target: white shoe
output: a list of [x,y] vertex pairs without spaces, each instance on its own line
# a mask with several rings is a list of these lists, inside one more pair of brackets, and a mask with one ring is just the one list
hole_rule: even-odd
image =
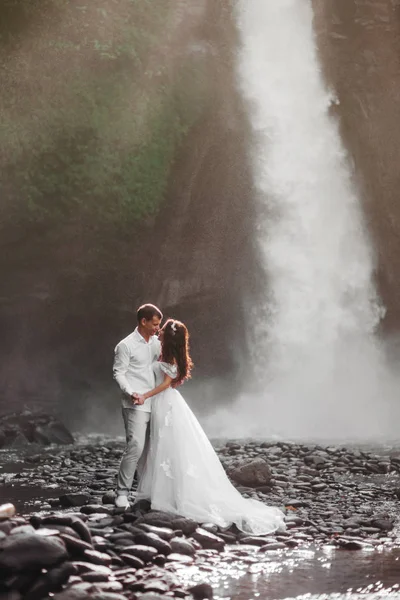
[[116,497],[115,504],[116,507],[121,508],[128,509],[130,506],[128,499],[128,497],[124,495],[120,495]]

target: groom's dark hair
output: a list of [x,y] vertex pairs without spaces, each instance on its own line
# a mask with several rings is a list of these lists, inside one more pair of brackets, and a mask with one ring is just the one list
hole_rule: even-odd
[[140,325],[141,320],[144,319],[147,321],[151,320],[155,316],[161,319],[163,318],[162,312],[155,306],[151,304],[145,304],[140,306],[137,312],[137,321]]

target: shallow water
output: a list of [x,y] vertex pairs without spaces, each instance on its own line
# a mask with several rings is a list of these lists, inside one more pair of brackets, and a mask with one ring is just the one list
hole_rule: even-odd
[[47,500],[51,498],[58,498],[64,491],[60,486],[52,484],[30,484],[29,486],[19,483],[18,478],[19,473],[30,469],[34,470],[36,465],[35,462],[27,462],[24,456],[9,452],[3,451],[0,454],[0,504],[11,503],[16,507],[18,513],[22,514],[26,514],[36,510]]
[[321,600],[328,597],[350,600],[371,595],[379,598],[386,596],[400,598],[399,582],[400,578],[400,549],[363,551],[351,552],[327,547],[321,550],[312,548],[270,552],[264,555],[254,549],[251,557],[254,562],[243,560],[232,561],[231,557],[216,557],[214,566],[211,559],[206,570],[201,566],[178,568],[180,575],[187,583],[207,581],[213,585],[216,599],[247,600],[259,598],[265,600],[280,600],[304,596]]

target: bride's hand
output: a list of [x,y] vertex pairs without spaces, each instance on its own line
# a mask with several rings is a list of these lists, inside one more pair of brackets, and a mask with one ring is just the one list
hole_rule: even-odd
[[145,399],[143,395],[141,394],[135,393],[133,394],[132,395],[133,403],[136,405],[143,405],[145,401]]

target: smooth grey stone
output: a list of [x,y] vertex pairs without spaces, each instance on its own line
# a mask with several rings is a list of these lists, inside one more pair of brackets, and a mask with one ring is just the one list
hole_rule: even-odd
[[223,550],[225,546],[225,542],[219,537],[214,534],[209,532],[205,530],[200,527],[199,526],[192,535],[193,538],[200,543],[203,549],[208,549]]
[[10,536],[2,542],[2,551],[0,554],[0,568],[21,571],[25,569],[35,569],[48,568],[68,558],[68,554],[64,544],[59,538],[53,537],[45,537],[34,534],[20,534],[22,535]]
[[124,554],[132,555],[136,557],[145,562],[149,562],[157,556],[158,552],[155,547],[145,545],[135,544],[124,548]]
[[172,553],[181,554],[192,556],[195,554],[195,548],[191,542],[183,538],[175,537],[170,542]]

